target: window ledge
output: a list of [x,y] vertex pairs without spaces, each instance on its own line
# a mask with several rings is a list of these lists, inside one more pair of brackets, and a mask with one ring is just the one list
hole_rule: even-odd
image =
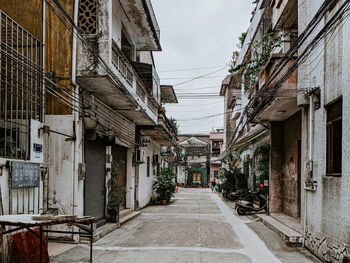
[[342,176],[341,172],[340,174],[327,174],[323,177],[327,179],[337,178],[341,178]]

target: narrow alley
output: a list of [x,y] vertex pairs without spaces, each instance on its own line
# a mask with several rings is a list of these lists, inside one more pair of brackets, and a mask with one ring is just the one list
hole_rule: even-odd
[[61,0],[0,0],[0,263],[139,263],[189,263],[193,262],[222,263],[350,263],[350,51],[350,0]]
[[[237,216],[230,207],[223,202],[219,196],[207,189],[181,189],[169,206],[150,206],[144,209],[139,217],[101,239],[94,244],[94,262],[103,262],[118,263],[131,262],[135,263],[140,262],[144,263],[148,262],[157,263],[183,262],[194,263],[204,262],[271,263],[278,262],[287,263],[298,262],[302,263],[321,262],[309,252],[301,247],[288,247],[282,239],[264,225],[253,218]],[[88,262],[88,245],[80,245],[53,259],[53,263],[74,262]]]

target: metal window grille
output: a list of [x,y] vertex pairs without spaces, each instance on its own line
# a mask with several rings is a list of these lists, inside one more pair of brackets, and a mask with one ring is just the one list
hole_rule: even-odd
[[41,65],[42,59],[42,43],[3,12],[0,9],[0,29],[1,33],[0,38],[0,63],[1,67],[0,74],[0,157],[22,159],[30,159],[30,153],[29,145],[30,140],[30,119],[42,121],[43,117],[43,98],[42,75],[42,69]]

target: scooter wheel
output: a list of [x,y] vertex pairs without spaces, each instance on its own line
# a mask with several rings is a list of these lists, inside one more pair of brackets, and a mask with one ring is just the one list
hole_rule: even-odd
[[240,207],[238,207],[237,210],[238,215],[245,215],[246,214],[246,210],[244,208]]

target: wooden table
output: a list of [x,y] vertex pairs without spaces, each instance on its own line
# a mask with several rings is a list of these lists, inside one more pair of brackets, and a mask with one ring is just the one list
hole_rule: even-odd
[[[59,216],[61,215],[48,217],[44,216],[29,214],[23,214],[19,215],[6,215],[0,216],[0,232],[1,244],[3,244],[3,237],[8,234],[26,229],[32,233],[40,239],[40,258],[39,262],[42,263],[42,242],[43,232],[48,233],[53,233],[74,234],[85,235],[90,238],[90,262],[92,262],[93,242],[93,231],[94,233],[93,224],[95,218],[91,217]],[[74,226],[78,228],[87,232],[86,234],[81,232],[71,231],[49,230],[43,228],[45,227],[57,225],[63,225]],[[40,230],[39,235],[31,228],[39,228]],[[8,230],[7,227],[11,227]]]

